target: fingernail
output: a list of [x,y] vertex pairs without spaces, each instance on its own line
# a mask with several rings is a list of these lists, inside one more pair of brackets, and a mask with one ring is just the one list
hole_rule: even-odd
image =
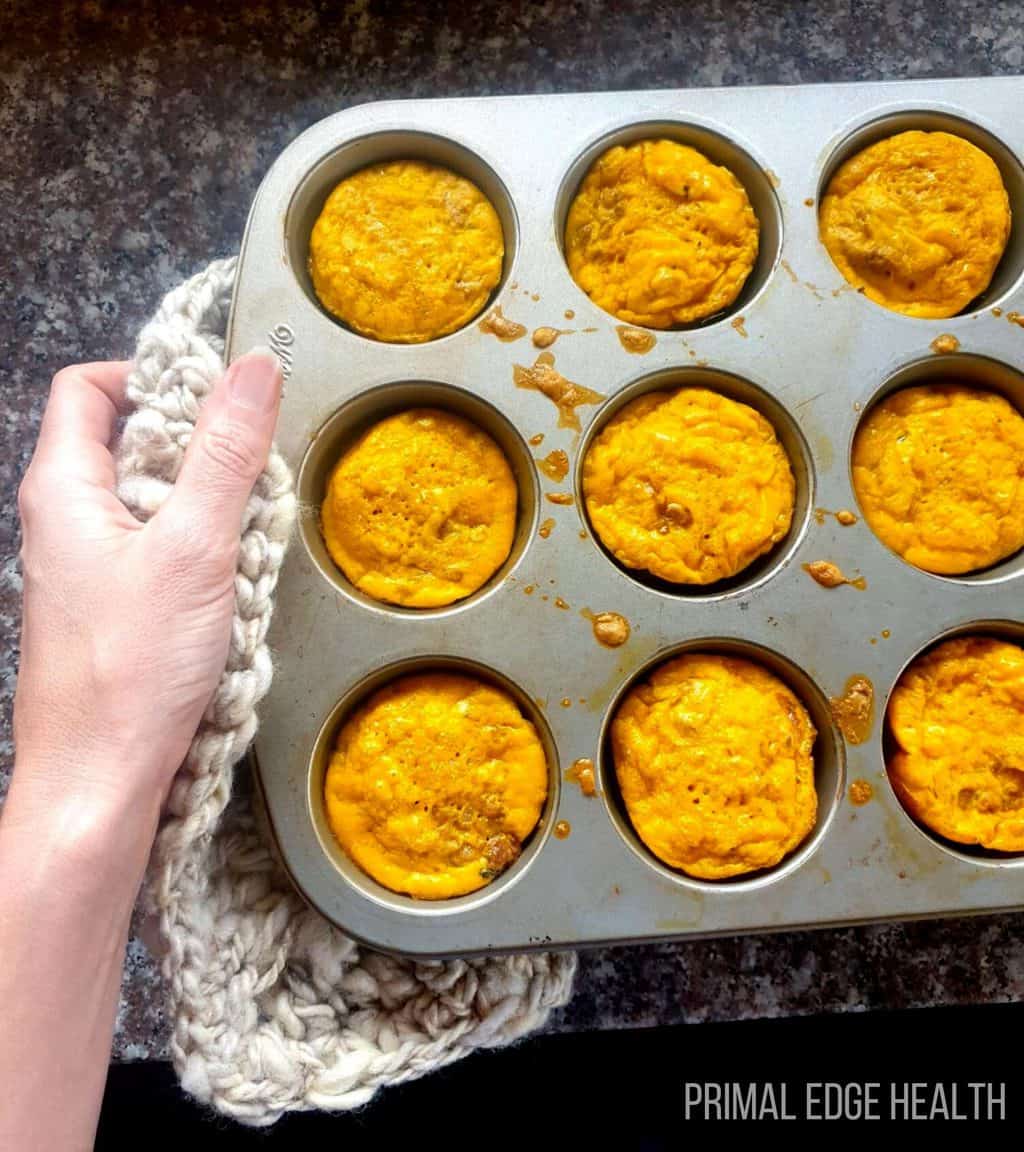
[[256,348],[234,362],[229,369],[229,390],[231,401],[243,407],[262,412],[269,411],[277,401],[281,380],[281,369],[279,360],[268,348]]

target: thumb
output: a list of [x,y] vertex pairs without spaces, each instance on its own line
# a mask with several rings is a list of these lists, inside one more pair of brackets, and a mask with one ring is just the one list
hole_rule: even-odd
[[267,460],[278,415],[282,378],[279,360],[266,348],[258,348],[234,361],[208,398],[200,414],[172,492],[159,515],[183,527],[188,535],[200,537],[206,545],[237,543],[243,512],[253,487]]

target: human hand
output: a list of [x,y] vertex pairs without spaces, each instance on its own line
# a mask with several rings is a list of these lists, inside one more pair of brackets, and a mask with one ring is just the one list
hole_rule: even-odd
[[24,613],[20,668],[14,711],[16,765],[12,796],[30,791],[46,805],[125,808],[140,801],[148,811],[157,812],[223,671],[228,650],[241,519],[251,488],[266,463],[279,407],[281,376],[277,358],[261,351],[235,360],[205,404],[171,495],[150,522],[141,525],[117,498],[110,443],[123,397],[127,363],[98,363],[67,368],[55,376],[35,452],[19,492],[23,537]]

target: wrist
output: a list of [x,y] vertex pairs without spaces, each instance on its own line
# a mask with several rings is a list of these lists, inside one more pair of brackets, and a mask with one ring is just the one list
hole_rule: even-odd
[[57,871],[105,886],[112,884],[130,889],[133,896],[143,875],[159,820],[161,796],[155,788],[133,787],[133,773],[124,774],[123,789],[106,783],[118,775],[82,765],[79,779],[39,761],[25,759],[19,752],[9,793],[0,815],[0,843],[13,849],[23,863],[28,855],[35,861],[31,871],[40,875]]

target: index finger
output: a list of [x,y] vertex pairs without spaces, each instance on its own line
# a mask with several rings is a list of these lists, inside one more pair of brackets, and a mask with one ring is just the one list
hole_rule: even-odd
[[128,361],[87,363],[66,368],[55,374],[41,424],[37,454],[44,463],[48,458],[59,457],[62,469],[81,478],[113,488],[115,476],[109,446],[124,399],[125,380],[132,364]]

